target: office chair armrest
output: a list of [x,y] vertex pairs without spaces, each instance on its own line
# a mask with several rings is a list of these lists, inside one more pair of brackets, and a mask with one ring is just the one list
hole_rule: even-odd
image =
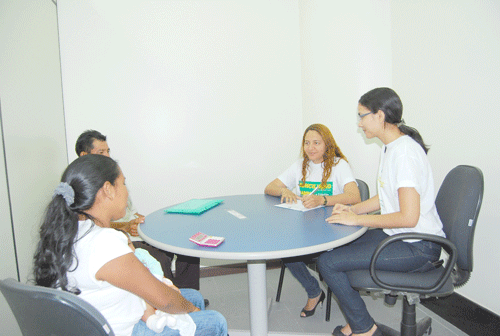
[[[372,257],[370,265],[370,274],[373,280],[379,287],[395,291],[399,291],[414,292],[422,294],[427,294],[434,293],[442,287],[448,279],[457,261],[458,256],[456,247],[450,240],[436,235],[419,233],[403,233],[399,234],[393,235],[383,240],[376,248]],[[439,244],[444,247],[449,254],[449,259],[442,274],[433,286],[423,287],[412,287],[414,286],[402,287],[396,286],[382,282],[377,275],[375,267],[376,261],[384,248],[395,241],[404,240],[407,239],[416,239],[434,242]]]

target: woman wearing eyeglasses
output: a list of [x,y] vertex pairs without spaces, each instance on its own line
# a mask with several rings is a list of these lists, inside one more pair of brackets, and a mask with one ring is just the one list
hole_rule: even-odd
[[[383,335],[369,314],[359,293],[352,288],[345,272],[357,269],[369,269],[370,260],[376,246],[384,239],[394,234],[406,232],[418,232],[445,236],[434,202],[435,200],[433,174],[426,155],[428,150],[417,130],[406,125],[402,117],[402,104],[398,95],[391,88],[376,88],[363,95],[359,101],[358,108],[359,126],[368,138],[379,138],[383,144],[378,171],[377,188],[377,195],[365,201],[351,206],[337,204],[327,222],[376,228],[369,230],[361,237],[353,242],[322,254],[318,260],[319,269],[325,281],[333,291],[347,320],[346,326],[337,326],[333,332],[334,336],[354,335],[359,336]],[[378,260],[377,269],[390,271],[413,272],[423,269],[439,258],[441,247],[434,243],[425,241],[397,241],[386,248]],[[366,215],[379,209],[381,215]]]

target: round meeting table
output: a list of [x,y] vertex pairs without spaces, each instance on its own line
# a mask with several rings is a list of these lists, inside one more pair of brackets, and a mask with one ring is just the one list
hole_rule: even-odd
[[[315,253],[332,249],[357,239],[366,231],[366,227],[350,226],[326,223],[325,219],[330,216],[332,207],[321,207],[306,211],[288,209],[279,207],[281,198],[262,194],[250,194],[208,198],[222,200],[220,204],[198,215],[173,213],[165,212],[170,206],[158,210],[146,216],[144,223],[139,225],[138,232],[142,239],[154,247],[178,254],[209,259],[242,260],[247,261],[250,310],[250,332],[252,336],[261,336],[268,335],[268,326],[266,288],[266,260],[278,259]],[[192,242],[188,239],[197,232],[226,238],[218,247],[203,247]]]

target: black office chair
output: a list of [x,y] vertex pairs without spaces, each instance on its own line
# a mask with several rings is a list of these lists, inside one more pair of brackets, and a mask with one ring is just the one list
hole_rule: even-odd
[[75,295],[67,292],[55,289],[24,284],[12,279],[0,280],[0,290],[5,297],[17,321],[23,336],[114,336],[114,332],[100,312],[87,302]]
[[[361,202],[370,198],[369,188],[367,184],[362,180],[356,179],[360,193]],[[281,268],[278,286],[276,298],[276,302],[279,302],[281,294],[284,276],[286,268],[285,264],[281,261]],[[327,293],[326,299],[327,303],[326,310],[326,315],[325,320],[328,321],[330,320],[331,304],[331,299],[332,293],[329,287]],[[311,265],[315,265],[316,261],[316,257],[311,261]],[[321,282],[322,280],[321,273],[319,275]],[[316,267],[314,267],[314,270],[317,271]]]
[[[403,315],[399,332],[381,324],[377,324],[384,335],[420,336],[426,333],[431,333],[431,318],[427,317],[416,323],[416,304],[422,298],[446,296],[454,292],[454,287],[460,287],[468,281],[472,268],[473,237],[477,219],[481,206],[484,186],[483,175],[479,168],[461,165],[454,168],[446,176],[438,192],[435,202],[447,239],[435,235],[406,233],[394,235],[382,241],[374,253],[369,270],[359,271],[352,271],[347,273],[352,287],[360,291],[389,293],[385,295],[385,302],[392,306],[399,295],[403,295]],[[382,249],[392,242],[403,239],[422,239],[438,243],[449,253],[449,258],[445,265],[438,263],[431,267],[429,271],[418,273],[411,273],[380,271],[375,270],[375,263]]]

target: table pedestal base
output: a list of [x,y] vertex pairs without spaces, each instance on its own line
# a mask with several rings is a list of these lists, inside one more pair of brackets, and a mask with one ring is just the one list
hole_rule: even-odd
[[248,271],[249,292],[250,314],[250,328],[251,336],[268,336],[268,312],[266,286],[266,260],[260,260],[258,261],[248,261],[247,265]]

